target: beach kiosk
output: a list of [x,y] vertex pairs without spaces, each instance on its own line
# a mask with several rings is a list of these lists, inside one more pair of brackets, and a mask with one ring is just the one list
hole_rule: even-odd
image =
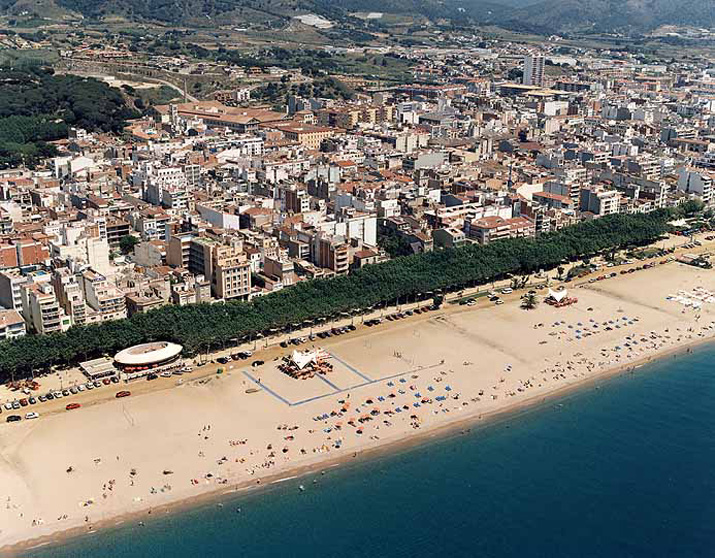
[[548,295],[546,298],[546,303],[551,305],[557,308],[565,307],[578,302],[577,298],[568,296],[568,292],[566,289],[555,291],[549,288]]
[[125,349],[116,354],[114,358],[115,366],[122,371],[122,379],[127,380],[135,379],[153,373],[159,373],[174,367],[181,367],[180,356],[183,348],[181,345],[169,342],[152,342],[138,345]]

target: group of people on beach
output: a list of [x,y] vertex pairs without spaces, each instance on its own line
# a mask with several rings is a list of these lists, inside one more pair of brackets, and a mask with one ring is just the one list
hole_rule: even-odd
[[[580,320],[557,319],[550,323],[537,322],[529,327],[546,335],[535,338],[535,345],[558,340],[565,346],[556,356],[543,357],[543,366],[528,366],[522,361],[510,362],[512,355],[506,355],[498,374],[483,374],[484,382],[473,381],[480,373],[480,361],[442,359],[416,367],[396,377],[311,403],[295,413],[295,421],[277,423],[273,434],[259,441],[245,436],[237,424],[229,436],[227,424],[200,424],[191,447],[200,460],[191,461],[176,473],[166,468],[162,475],[173,477],[173,483],[156,483],[156,473],[140,478],[135,468],[128,468],[126,477],[110,478],[101,484],[101,501],[87,498],[79,503],[79,513],[61,513],[56,521],[64,521],[81,516],[91,528],[92,517],[100,517],[102,501],[119,498],[132,501],[139,509],[151,502],[153,507],[169,501],[168,493],[174,489],[185,492],[208,486],[237,485],[243,481],[260,483],[277,470],[322,459],[323,454],[356,455],[364,448],[403,435],[405,431],[437,426],[449,422],[457,414],[478,418],[493,410],[501,409],[501,399],[511,398],[518,402],[546,392],[556,383],[566,385],[614,367],[632,366],[659,353],[715,334],[715,320],[703,325],[700,312],[694,312],[692,321],[682,318],[673,325],[656,330],[646,328],[642,316],[629,316],[620,311],[613,315],[601,316],[589,308]],[[8,497],[5,511],[18,515],[34,527],[46,525],[42,517],[24,518],[24,511]],[[595,335],[609,340],[597,347],[584,341]],[[74,463],[65,470],[73,474],[91,463]],[[457,369],[469,370],[472,381],[465,381],[465,375]],[[93,467],[102,467],[102,458],[94,458]],[[402,350],[396,357],[405,358]]]

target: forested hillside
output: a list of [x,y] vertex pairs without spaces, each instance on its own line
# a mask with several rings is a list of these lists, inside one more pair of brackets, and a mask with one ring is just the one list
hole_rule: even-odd
[[0,162],[0,169],[22,165],[35,166],[43,157],[52,156],[55,152],[54,147],[46,142],[67,137],[69,127],[78,127],[93,131],[120,132],[126,119],[138,116],[136,111],[128,107],[122,94],[117,90],[98,80],[70,75],[56,75],[48,68],[31,67],[18,69],[0,68]]

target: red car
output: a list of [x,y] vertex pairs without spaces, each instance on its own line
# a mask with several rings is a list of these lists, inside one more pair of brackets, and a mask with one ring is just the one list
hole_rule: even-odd
[[80,408],[82,406],[78,403],[71,403],[67,405],[66,406],[66,410],[72,410]]
[[131,392],[129,391],[123,390],[125,391],[120,391],[116,393],[115,397],[118,398],[126,397],[131,395]]

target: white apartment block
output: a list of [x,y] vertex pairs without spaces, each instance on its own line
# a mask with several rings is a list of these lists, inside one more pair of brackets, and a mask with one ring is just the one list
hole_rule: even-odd
[[715,180],[715,173],[711,172],[698,170],[691,168],[682,167],[678,171],[678,181],[677,186],[678,190],[687,194],[693,195],[701,200],[708,206],[713,200],[713,184]]
[[535,54],[525,56],[524,61],[523,85],[540,86],[544,86],[544,68],[545,60],[543,55]]

